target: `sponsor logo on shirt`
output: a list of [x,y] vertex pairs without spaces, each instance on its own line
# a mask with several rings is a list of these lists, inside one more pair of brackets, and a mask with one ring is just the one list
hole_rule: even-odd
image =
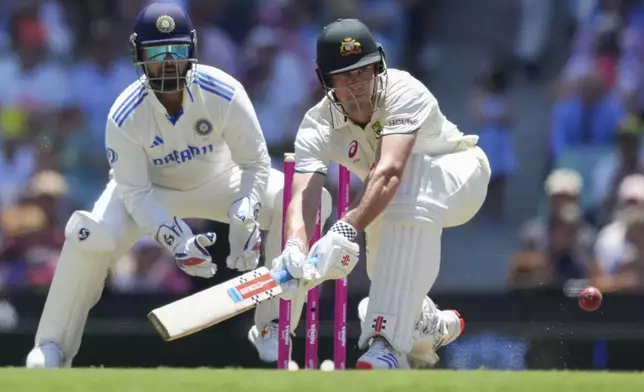
[[164,166],[174,164],[182,164],[191,161],[197,157],[206,155],[214,151],[214,146],[211,144],[199,147],[190,146],[183,150],[175,150],[166,155],[164,158],[156,158],[152,161],[154,166]]
[[349,158],[353,158],[356,156],[358,149],[358,141],[356,140],[354,140],[350,143],[348,153]]
[[388,127],[409,126],[416,126],[418,122],[416,119],[412,119],[405,118],[401,119],[397,119],[389,120],[388,123]]
[[107,148],[106,150],[108,159],[110,165],[113,165],[118,159],[118,155],[115,150],[111,148]]

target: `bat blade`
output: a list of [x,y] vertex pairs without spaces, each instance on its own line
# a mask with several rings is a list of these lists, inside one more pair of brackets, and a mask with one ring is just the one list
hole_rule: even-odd
[[282,289],[280,285],[291,278],[283,274],[272,275],[266,267],[262,267],[225,282],[153,310],[148,314],[148,318],[162,338],[167,342],[187,336],[219,323],[254,308],[257,304],[282,294]]

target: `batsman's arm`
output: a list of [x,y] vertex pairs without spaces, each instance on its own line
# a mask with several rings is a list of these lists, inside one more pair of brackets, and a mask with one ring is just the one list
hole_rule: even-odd
[[395,194],[401,181],[405,166],[415,143],[417,132],[383,136],[380,147],[380,155],[375,167],[371,172],[365,184],[361,199],[343,216],[342,220],[348,223],[358,231],[363,231],[387,206]]
[[295,173],[293,178],[292,189],[292,197],[287,212],[286,225],[285,230],[287,239],[298,239],[304,250],[308,249],[309,240],[312,236],[314,232],[317,220],[317,212],[321,202],[321,196],[325,180],[325,176],[319,173]]
[[329,162],[327,148],[329,142],[327,137],[329,125],[320,116],[309,111],[304,117],[298,131],[294,145],[295,149],[295,172],[292,185],[292,198],[287,211],[286,230],[286,239],[299,238],[302,250],[308,249],[309,241],[314,232],[317,219],[317,212],[319,208]]
[[362,197],[355,207],[348,211],[342,219],[351,225],[358,231],[363,231],[387,206],[394,196],[402,179],[405,167],[418,137],[418,132],[422,126],[427,126],[429,130],[429,138],[440,134],[442,122],[437,117],[439,113],[436,99],[423,84],[416,80],[404,88],[397,89],[387,96],[385,103],[389,113],[383,131],[376,157],[375,164],[368,177]]

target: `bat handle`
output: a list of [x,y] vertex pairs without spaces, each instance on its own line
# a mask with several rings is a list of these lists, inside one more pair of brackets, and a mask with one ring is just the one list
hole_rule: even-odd
[[[284,268],[284,269],[276,273],[271,273],[271,274],[277,283],[282,284],[287,282],[293,279],[292,275],[290,274],[286,268]],[[307,259],[306,263],[315,265],[317,261],[317,258],[312,258],[308,260]]]

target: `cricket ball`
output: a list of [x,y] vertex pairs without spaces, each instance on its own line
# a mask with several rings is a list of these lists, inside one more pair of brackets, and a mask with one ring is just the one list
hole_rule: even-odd
[[601,292],[597,288],[593,287],[585,287],[579,294],[578,301],[581,308],[586,311],[591,312],[596,311],[601,305],[603,298]]

